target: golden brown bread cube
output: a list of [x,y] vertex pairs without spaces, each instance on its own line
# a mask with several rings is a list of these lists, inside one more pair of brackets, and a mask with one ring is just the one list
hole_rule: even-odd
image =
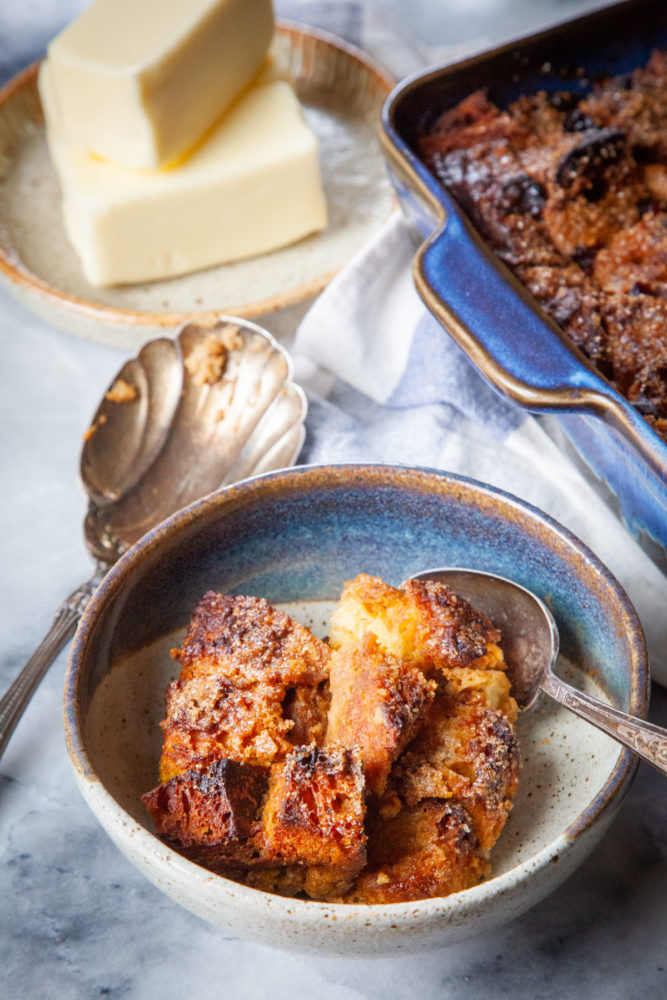
[[480,850],[469,816],[461,805],[445,800],[425,799],[412,809],[404,808],[396,816],[386,819],[377,813],[369,823],[368,863],[343,901],[350,903],[394,903],[447,895],[467,888],[478,883],[490,873],[489,865]]
[[[181,665],[181,675],[168,686],[160,778],[163,783],[184,770],[194,767],[205,767],[216,759],[231,759],[267,765],[291,749],[289,735],[295,724],[283,711],[283,702],[294,688],[317,688],[328,676],[329,648],[302,626],[261,599],[252,597],[235,597],[208,592],[198,604],[182,647],[171,652]],[[306,733],[302,724],[298,737],[317,738],[317,732]]]
[[453,668],[502,669],[504,665],[502,651],[499,646],[500,633],[487,618],[478,612],[466,601],[455,594],[444,584],[433,581],[422,581],[410,580],[404,587],[409,603],[417,609],[417,624],[412,657],[424,657],[438,669]]
[[335,650],[347,644],[355,644],[361,636],[367,633],[373,634],[384,648],[401,660],[409,658],[409,651],[414,641],[415,625],[415,612],[406,601],[404,592],[390,586],[378,578],[364,574],[360,574],[344,584],[340,599],[331,616],[329,639],[331,647]]
[[435,797],[454,800],[466,808],[482,852],[487,853],[496,841],[507,819],[518,783],[520,761],[518,744],[511,725],[501,713],[475,700],[468,702],[439,693],[430,709],[426,722],[415,739],[397,762],[392,775],[392,789],[410,808],[422,800]]
[[354,751],[341,747],[322,749],[313,745],[296,749],[282,761],[273,765],[268,792],[262,816],[265,857],[288,865],[296,863],[305,866],[304,888],[307,893],[317,899],[344,892],[365,863],[366,836],[364,830],[365,798],[365,784],[360,760]]
[[359,642],[343,645],[333,653],[330,663],[330,679],[331,703],[329,711],[326,745],[356,746],[360,752],[368,790],[380,796],[384,791],[392,764],[402,750],[415,735],[424,713],[434,696],[435,682],[427,680],[420,669],[399,659],[382,649],[374,635],[367,633]]
[[374,577],[361,574],[345,584],[341,598],[331,618],[330,643],[333,649],[355,641],[366,632],[372,632],[384,648],[400,659],[417,665],[426,671],[448,668],[474,666],[479,669],[503,667],[502,652],[498,646],[500,634],[489,621],[443,584],[431,581],[408,581],[404,588],[395,588]]
[[232,864],[251,860],[257,853],[254,843],[261,831],[261,806],[268,786],[268,768],[226,760],[218,760],[203,770],[188,770],[141,796],[153,818],[157,834],[169,844],[191,859],[215,870],[223,870]]
[[284,613],[257,597],[224,595],[208,591],[197,605],[182,647],[173,651],[172,655],[180,662],[185,675],[208,671],[248,682],[274,683],[286,688],[296,684],[317,684],[327,677],[328,647],[307,629]]

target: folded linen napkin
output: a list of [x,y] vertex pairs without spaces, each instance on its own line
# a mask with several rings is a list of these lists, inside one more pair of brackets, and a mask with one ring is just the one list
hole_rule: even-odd
[[417,240],[398,212],[317,299],[298,328],[293,348],[297,381],[308,391],[310,406],[302,462],[386,462],[433,467],[476,479],[506,490],[544,510],[580,537],[615,574],[635,604],[647,637],[653,678],[667,685],[667,580],[571,462],[558,448],[535,417],[497,395],[423,306],[414,288],[410,271]]

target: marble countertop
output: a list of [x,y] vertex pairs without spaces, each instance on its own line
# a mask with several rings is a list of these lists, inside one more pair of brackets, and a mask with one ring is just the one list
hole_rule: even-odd
[[[140,876],[103,833],[77,791],[65,751],[60,705],[66,656],[63,652],[42,683],[0,763],[0,996],[25,1000],[106,997],[265,997],[283,1000],[309,995],[334,1000],[427,997],[473,1000],[511,996],[516,1000],[655,997],[667,995],[667,801],[665,779],[643,764],[615,823],[586,863],[554,894],[509,926],[453,947],[415,957],[362,960],[289,956],[226,936],[176,905]],[[83,497],[76,480],[81,437],[101,393],[125,357],[122,352],[71,337],[39,320],[0,288],[0,464],[4,472],[1,498],[0,559],[2,565],[0,687],[3,691],[37,645],[61,599],[90,574],[91,563],[82,539]],[[422,45],[464,43],[472,39],[496,40],[570,15],[593,4],[562,0],[412,0],[388,0],[375,6],[406,25]],[[46,42],[81,4],[74,0],[34,0],[20,5],[0,0],[0,83],[42,52]],[[654,688],[650,719],[667,726],[667,690]],[[304,5],[315,17],[319,3]]]

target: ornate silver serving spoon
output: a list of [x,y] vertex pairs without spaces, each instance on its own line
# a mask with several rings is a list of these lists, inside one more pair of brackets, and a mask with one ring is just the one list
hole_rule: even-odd
[[411,579],[440,581],[490,619],[502,632],[504,650],[512,692],[522,711],[533,708],[543,692],[576,714],[605,732],[663,773],[667,775],[667,730],[620,711],[572,687],[559,678],[554,671],[559,651],[559,636],[556,624],[548,608],[536,595],[512,581],[489,573],[457,568],[435,568],[413,575]]
[[171,338],[151,340],[120,369],[97,409],[81,450],[80,477],[89,501],[84,527],[86,543],[95,560],[94,574],[61,604],[49,632],[0,701],[0,756],[44,673],[73,634],[85,607],[109,567],[142,535],[174,512],[221,487],[259,473],[292,465],[304,441],[303,424],[307,406],[304,392],[293,383],[290,357],[271,335],[252,323],[222,316],[214,327],[187,323]]

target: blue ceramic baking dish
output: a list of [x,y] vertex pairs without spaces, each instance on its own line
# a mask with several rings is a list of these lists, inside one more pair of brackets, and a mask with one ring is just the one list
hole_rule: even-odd
[[458,205],[421,161],[418,151],[418,137],[438,115],[480,87],[487,87],[490,99],[504,107],[525,93],[569,89],[585,92],[597,77],[628,72],[646,62],[653,48],[667,47],[667,5],[661,0],[628,0],[472,57],[427,70],[405,80],[392,92],[383,109],[381,138],[390,174],[404,211],[425,238],[414,260],[414,276],[418,291],[432,313],[494,387],[521,406],[546,417],[545,424],[561,445],[575,455],[591,480],[662,569],[667,571],[667,444],[560,331],[486,244]]

